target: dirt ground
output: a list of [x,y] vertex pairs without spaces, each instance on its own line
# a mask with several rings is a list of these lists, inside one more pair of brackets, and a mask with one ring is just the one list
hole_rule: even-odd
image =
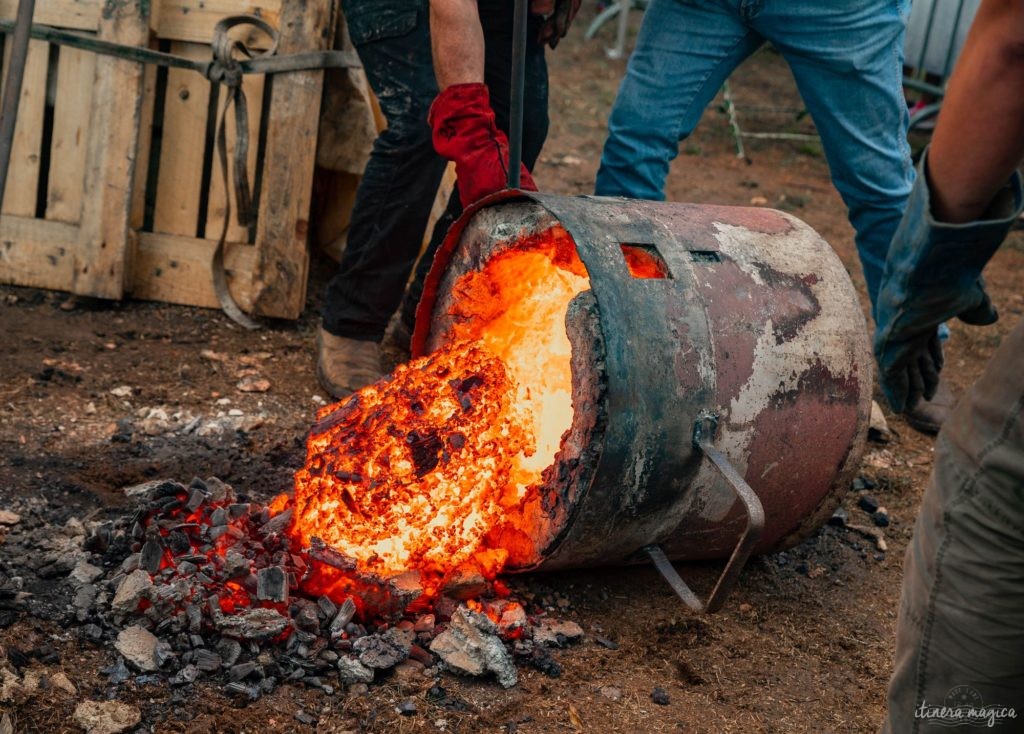
[[[388,681],[357,697],[286,686],[244,708],[235,708],[216,685],[198,684],[186,695],[163,684],[123,685],[115,694],[143,710],[143,732],[311,732],[294,717],[300,709],[318,718],[317,732],[872,732],[883,718],[904,552],[932,463],[933,442],[889,415],[895,436],[889,444],[869,443],[861,474],[878,485],[869,491],[891,512],[887,554],[856,533],[830,526],[788,553],[752,560],[723,612],[702,618],[687,612],[652,569],[605,569],[537,576],[519,582],[541,596],[557,592],[569,601],[557,613],[579,622],[588,634],[584,642],[554,654],[564,670],[557,679],[523,667],[519,686],[505,692],[495,684],[442,676],[447,698],[428,693],[431,683]],[[305,316],[256,333],[245,332],[217,312],[147,303],[69,302],[66,295],[12,287],[0,287],[0,319],[6,344],[0,365],[0,506],[31,497],[34,509],[21,522],[61,524],[71,517],[110,518],[126,504],[118,489],[154,477],[219,476],[245,495],[262,500],[287,489],[303,457],[304,435],[325,395],[314,379],[314,339],[321,292],[332,265],[317,259]],[[781,207],[806,220],[835,247],[863,294],[863,283],[843,205],[832,186],[817,142],[745,141],[748,160],[738,159],[725,115],[716,103],[682,149],[668,183],[670,200]],[[542,188],[559,193],[590,193],[601,149],[606,118],[625,64],[603,56],[614,32],[609,26],[590,43],[582,40],[585,17],[551,57],[551,133],[535,177]],[[62,668],[80,691],[74,698],[50,690],[8,710],[17,732],[78,731],[70,715],[79,700],[114,695],[99,670],[113,661],[112,649],[81,640],[74,628],[61,625],[67,602],[53,583],[27,578],[34,611],[0,633],[0,650],[52,643]],[[993,328],[971,329],[953,323],[946,372],[959,393],[967,388],[1023,311],[1024,235],[1016,232],[986,273],[1002,319]],[[749,130],[813,131],[809,120],[797,118],[800,103],[783,60],[762,51],[732,78],[742,126]],[[718,564],[679,566],[703,590],[712,582]],[[267,392],[243,392],[236,387],[244,376],[269,380]],[[870,523],[852,491],[844,504],[852,522]],[[162,430],[198,418],[207,435]],[[411,696],[419,708],[415,716],[399,716],[394,704]],[[0,571],[18,565],[0,542]],[[668,691],[667,706],[651,701],[655,686]],[[617,642],[617,650],[596,643],[597,635]]]

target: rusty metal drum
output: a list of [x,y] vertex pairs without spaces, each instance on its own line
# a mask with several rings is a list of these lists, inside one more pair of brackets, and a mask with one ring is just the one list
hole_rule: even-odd
[[[751,521],[732,485],[701,448],[693,429],[705,425],[704,443],[735,468],[763,506],[763,531],[750,550],[764,553],[791,546],[817,530],[832,514],[858,467],[864,446],[871,401],[872,362],[864,317],[849,275],[831,247],[806,224],[786,213],[769,209],[647,202],[601,197],[566,197],[510,191],[493,196],[470,208],[452,229],[437,254],[422,298],[413,340],[414,356],[437,349],[450,329],[452,289],[457,279],[523,239],[555,230],[570,237],[589,275],[590,288],[573,299],[564,317],[572,352],[572,421],[533,514],[537,551],[512,563],[522,570],[638,562],[641,549],[657,543],[671,560],[729,557]],[[660,269],[658,277],[638,277],[627,263],[629,252],[639,252]]]

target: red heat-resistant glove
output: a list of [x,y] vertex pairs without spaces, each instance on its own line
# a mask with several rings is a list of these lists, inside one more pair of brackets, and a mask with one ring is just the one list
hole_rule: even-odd
[[[509,154],[507,136],[496,126],[494,113],[489,104],[488,88],[482,83],[452,85],[439,94],[432,104],[427,118],[433,132],[434,149],[444,157],[455,162],[460,198],[464,207],[487,195],[506,188]],[[534,191],[538,189],[524,164],[521,168],[520,189]]]

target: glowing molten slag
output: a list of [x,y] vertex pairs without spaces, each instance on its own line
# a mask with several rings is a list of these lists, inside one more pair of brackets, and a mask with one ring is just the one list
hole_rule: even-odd
[[[553,463],[563,435],[572,423],[570,347],[563,320],[571,299],[590,285],[568,233],[557,227],[492,257],[481,271],[464,274],[452,287],[451,328],[441,349],[398,368],[390,377],[362,390],[344,402],[322,409],[308,441],[306,466],[296,474],[292,535],[306,548],[320,539],[345,561],[310,577],[316,592],[344,596],[369,578],[381,580],[417,570],[428,595],[457,570],[473,569],[493,579],[509,555],[496,538],[510,536],[500,530],[516,524],[518,507],[540,486],[542,471]],[[338,567],[351,563],[351,572]]]

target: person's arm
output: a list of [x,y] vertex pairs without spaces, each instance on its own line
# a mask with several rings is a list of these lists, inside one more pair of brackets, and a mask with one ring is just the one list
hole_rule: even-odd
[[875,345],[881,385],[893,410],[900,412],[933,395],[944,360],[935,327],[955,317],[974,326],[994,323],[998,316],[984,289],[981,272],[1024,209],[1024,185],[1016,169],[1024,152],[1024,4],[1021,0],[983,0],[949,84],[930,147],[924,153],[906,211],[890,247],[877,303]]
[[948,86],[930,148],[928,174],[932,192],[932,212],[940,222],[965,223],[983,218],[986,210],[1024,156],[1024,4],[1019,0],[987,0],[980,6]]
[[[509,148],[507,135],[497,127],[494,113],[490,105],[488,88],[484,83],[484,38],[479,18],[476,0],[430,0],[431,33],[435,72],[440,92],[432,104],[428,116],[435,150],[443,157],[455,162],[459,197],[465,207],[485,196],[504,189],[508,180]],[[538,190],[525,166],[520,163],[520,189]]]
[[480,22],[476,0],[430,0],[430,28],[435,74],[439,88],[442,92],[450,86],[460,84],[484,83],[484,37]]

